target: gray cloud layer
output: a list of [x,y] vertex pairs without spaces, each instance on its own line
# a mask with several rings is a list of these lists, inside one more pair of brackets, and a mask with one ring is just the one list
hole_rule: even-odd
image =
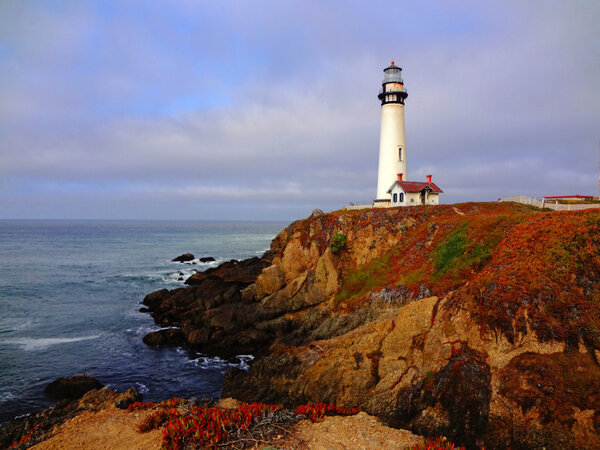
[[0,4],[0,217],[163,218],[295,218],[307,215],[313,208],[336,209],[350,202],[370,202],[375,192],[380,108],[376,97],[384,67],[393,57],[403,68],[409,94],[406,111],[409,178],[420,179],[430,172],[446,192],[444,201],[490,200],[520,193],[535,195],[597,193],[600,59],[598,53],[600,8],[596,2],[561,3],[555,2],[485,2],[428,2],[400,7],[397,2],[382,3],[376,8],[365,3],[224,2],[217,5],[185,1],[150,6],[144,3],[28,3],[13,1]]

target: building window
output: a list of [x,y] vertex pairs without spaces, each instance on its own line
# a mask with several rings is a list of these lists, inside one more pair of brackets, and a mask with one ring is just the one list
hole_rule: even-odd
[[402,203],[404,202],[404,193],[400,193],[399,196],[399,202]]
[[398,150],[399,161],[403,161],[403,151],[402,147],[399,147]]
[[393,196],[393,203],[397,203],[398,198],[398,194],[396,193],[394,193]]

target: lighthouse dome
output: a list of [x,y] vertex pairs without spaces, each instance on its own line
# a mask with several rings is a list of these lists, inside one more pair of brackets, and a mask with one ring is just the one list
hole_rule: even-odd
[[384,70],[384,79],[382,84],[391,83],[403,83],[402,76],[402,69],[394,64],[394,61],[392,61],[390,66],[386,67]]

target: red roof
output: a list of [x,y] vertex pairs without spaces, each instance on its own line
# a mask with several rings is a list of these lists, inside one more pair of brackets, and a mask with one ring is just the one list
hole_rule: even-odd
[[406,192],[419,192],[428,187],[435,193],[444,193],[435,183],[431,182],[432,183],[426,182],[420,182],[404,181],[400,182],[396,181],[395,183],[400,185],[401,188]]
[[542,198],[549,199],[553,199],[572,198],[577,198],[592,199],[593,197],[593,195],[565,195],[561,196],[545,196]]

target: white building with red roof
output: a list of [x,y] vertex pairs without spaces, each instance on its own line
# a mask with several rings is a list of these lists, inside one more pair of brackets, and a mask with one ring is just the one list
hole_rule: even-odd
[[407,181],[402,181],[403,175],[399,173],[397,178],[387,191],[391,197],[390,206],[404,206],[427,205],[439,205],[439,194],[443,193],[442,189],[432,182],[432,175],[427,175],[427,181],[423,182]]

